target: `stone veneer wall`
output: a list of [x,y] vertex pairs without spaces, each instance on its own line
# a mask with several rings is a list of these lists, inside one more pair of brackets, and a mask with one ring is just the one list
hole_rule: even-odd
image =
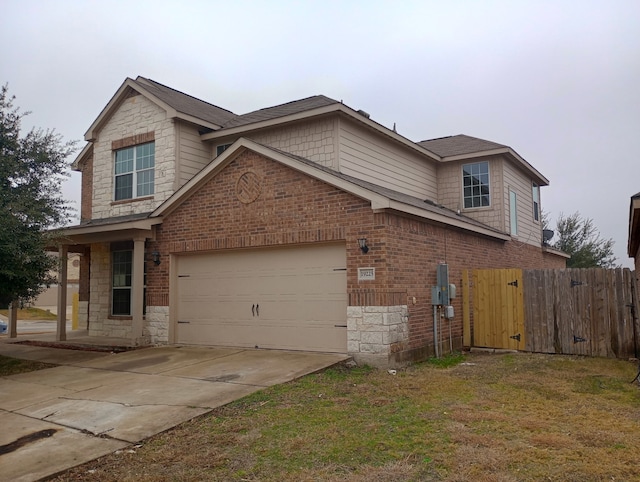
[[359,363],[364,363],[376,366],[389,366],[390,356],[396,346],[405,346],[409,340],[408,305],[397,305],[395,306],[348,306],[347,311],[347,321],[348,353]]
[[84,329],[87,327],[87,323],[89,318],[89,301],[79,301],[78,306],[78,329]]
[[[170,196],[174,191],[174,181],[176,173],[175,158],[175,127],[172,119],[168,118],[165,111],[141,95],[134,95],[127,98],[99,132],[98,137],[93,144],[93,177],[91,215],[93,219],[105,218],[152,211]],[[155,165],[154,196],[136,199],[114,202],[114,158],[112,142],[121,140],[132,136],[148,134],[154,132],[155,146]]]
[[149,340],[151,344],[167,344],[169,341],[169,306],[147,306],[146,311],[145,320],[143,324],[143,336]]

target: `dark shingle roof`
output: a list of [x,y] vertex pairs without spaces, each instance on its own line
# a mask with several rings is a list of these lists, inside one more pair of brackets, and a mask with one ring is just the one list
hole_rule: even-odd
[[273,119],[306,111],[338,103],[338,101],[322,95],[318,95],[306,98],[271,107],[265,108],[241,115],[236,116],[224,123],[223,128],[231,128],[268,120]]
[[198,118],[212,124],[221,125],[236,117],[234,113],[181,92],[149,79],[140,76],[136,78],[135,82],[140,84],[141,86],[177,111],[184,114]]
[[436,139],[421,141],[416,144],[442,157],[446,157],[486,151],[503,148],[508,148],[508,146],[485,140],[465,135],[456,135]]

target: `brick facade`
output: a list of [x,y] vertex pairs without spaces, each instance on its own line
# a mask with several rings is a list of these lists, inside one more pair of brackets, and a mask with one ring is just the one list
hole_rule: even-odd
[[[441,262],[448,262],[451,282],[460,284],[463,269],[523,267],[563,267],[564,259],[544,254],[541,249],[519,243],[500,241],[389,212],[373,213],[368,202],[250,151],[245,151],[163,220],[156,233],[156,241],[147,243],[147,252],[158,251],[163,254],[161,265],[149,267],[147,277],[147,304],[153,306],[168,305],[170,254],[336,241],[345,240],[347,263],[347,287],[349,298],[348,328],[350,353],[357,358],[379,364],[397,364],[426,357],[433,353],[433,324],[430,289],[436,282],[436,265]],[[254,202],[246,203],[239,200],[236,194],[238,179],[249,170],[260,178],[260,194]],[[459,298],[452,302],[457,314],[451,327],[457,348],[462,342],[461,302]],[[375,281],[358,281],[358,267],[375,267]],[[360,251],[356,240],[366,236],[370,251],[366,255]],[[162,330],[163,313],[153,330]]]

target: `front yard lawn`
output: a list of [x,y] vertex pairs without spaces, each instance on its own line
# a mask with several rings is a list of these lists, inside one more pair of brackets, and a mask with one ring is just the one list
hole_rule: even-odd
[[637,383],[630,383],[636,373],[636,365],[627,361],[535,354],[507,354],[495,355],[474,353],[454,360],[458,364],[424,362],[399,371],[395,374],[369,368],[332,368],[286,384],[266,389],[147,440],[142,444],[73,469],[53,479],[59,481],[289,481],[358,481],[362,482],[401,481],[624,481],[640,479],[640,390]]

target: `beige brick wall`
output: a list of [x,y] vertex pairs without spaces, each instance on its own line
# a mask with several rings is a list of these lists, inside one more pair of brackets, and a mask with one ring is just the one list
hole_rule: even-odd
[[330,168],[337,169],[335,138],[336,128],[336,119],[330,118],[326,119],[314,120],[276,128],[246,136],[255,141],[308,159]]
[[101,243],[91,245],[90,288],[90,295],[88,315],[89,319],[89,336],[113,336],[108,325],[107,319],[109,315],[110,291],[110,249],[108,243]]
[[[105,218],[151,211],[165,200],[173,193],[175,173],[175,131],[173,121],[167,117],[166,112],[142,96],[136,95],[126,99],[99,132],[98,137],[94,144],[92,210],[92,218]],[[114,157],[111,143],[127,137],[154,132],[155,136],[155,193],[153,198],[137,201],[113,203],[114,195]]]

